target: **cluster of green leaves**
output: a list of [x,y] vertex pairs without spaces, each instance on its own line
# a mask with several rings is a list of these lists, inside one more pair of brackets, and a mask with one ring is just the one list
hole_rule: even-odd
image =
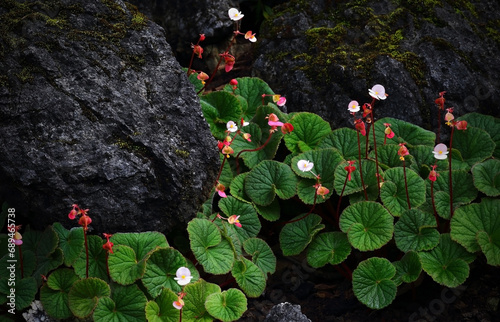
[[[376,158],[372,133],[366,142],[364,136],[359,143],[363,157],[360,167],[358,157],[358,134],[354,129],[346,128],[332,130],[328,122],[315,114],[303,112],[285,114],[271,100],[262,100],[262,94],[274,94],[264,81],[256,78],[239,78],[237,90],[228,85],[223,90],[200,95],[203,113],[215,138],[224,140],[227,122],[243,119],[250,124],[240,130],[253,135],[250,143],[237,134],[231,145],[235,153],[224,165],[219,182],[229,188],[230,196],[219,200],[218,207],[226,216],[239,215],[243,226],[239,228],[217,219],[212,209],[212,198],[207,202],[202,213],[189,226],[192,250],[206,270],[219,274],[231,271],[241,288],[250,296],[259,295],[265,286],[265,274],[272,271],[246,248],[247,243],[255,239],[261,228],[260,220],[276,221],[282,218],[285,222],[280,234],[280,243],[283,254],[289,256],[306,251],[309,265],[316,268],[343,263],[352,252],[369,252],[394,245],[400,252],[398,259],[371,257],[359,263],[352,275],[353,290],[358,299],[370,308],[380,309],[394,301],[399,284],[415,282],[424,271],[440,284],[453,288],[463,283],[469,275],[469,265],[480,251],[491,265],[500,265],[500,200],[494,198],[500,196],[500,119],[472,112],[460,118],[469,121],[467,130],[454,132],[451,169],[447,160],[436,160],[432,153],[436,140],[435,133],[395,118],[382,118],[372,125],[378,145]],[[326,218],[312,212],[291,216],[287,203],[291,198],[311,207],[324,202],[338,202],[340,194],[349,198],[349,205],[342,210],[339,221],[329,225],[336,213],[331,213]],[[271,134],[266,118],[269,113],[275,113],[282,122],[290,122],[295,130],[285,136],[279,131]],[[449,230],[438,229],[439,221],[444,227],[450,219],[449,171],[453,182],[453,216]],[[437,164],[438,178],[433,187],[435,211],[431,199],[431,181],[427,179],[433,164]],[[316,174],[320,175],[321,184],[331,191],[323,198],[316,196]],[[296,166],[299,159],[314,162],[313,172],[303,172]],[[398,154],[399,146],[404,141],[410,152],[403,164]],[[356,160],[356,168],[350,181],[346,180],[348,160]],[[278,161],[274,159],[282,141],[289,152]],[[385,123],[390,123],[395,136],[390,139],[385,139]],[[194,75],[189,78],[197,88],[202,88]],[[252,261],[244,259],[245,253],[252,255]],[[248,151],[260,147],[267,141],[266,146],[256,151]],[[248,262],[246,272],[239,268]],[[251,286],[244,282],[250,279],[254,282]],[[369,156],[364,158],[367,143]],[[377,179],[377,165],[381,183]]]
[[[39,296],[47,313],[57,319],[92,317],[94,321],[180,321],[180,313],[185,321],[197,319],[208,321],[216,319],[223,321],[237,320],[246,311],[247,303],[245,295],[238,289],[221,290],[219,286],[201,279],[194,265],[177,250],[169,245],[164,235],[158,232],[126,233],[118,233],[113,235],[110,240],[114,245],[112,254],[103,249],[104,240],[98,236],[92,235],[88,236],[89,266],[89,278],[85,277],[87,263],[83,227],[76,227],[68,230],[58,223],[54,223],[42,232],[26,229],[23,234],[22,254],[23,258],[23,269],[21,273],[20,251],[16,251],[16,309],[21,310],[29,306],[40,288]],[[174,279],[177,269],[183,266],[189,268],[193,277],[192,282],[183,289]],[[0,276],[0,304],[6,302],[9,291],[7,273]],[[183,299],[185,304],[181,312],[172,305],[181,291],[186,293]],[[6,268],[9,259],[8,254],[2,254],[1,263]],[[41,280],[42,275],[48,275],[46,282]]]

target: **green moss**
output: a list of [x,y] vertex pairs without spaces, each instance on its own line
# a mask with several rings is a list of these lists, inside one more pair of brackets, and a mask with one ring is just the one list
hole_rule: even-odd
[[176,149],[175,152],[176,155],[185,159],[187,159],[188,158],[190,154],[189,152],[184,150]]
[[124,139],[120,138],[116,139],[116,140],[113,144],[117,146],[121,149],[127,150],[129,152],[134,154],[138,154],[142,156],[147,152],[147,149],[143,146],[139,145],[136,143],[132,141],[130,137],[128,137]]

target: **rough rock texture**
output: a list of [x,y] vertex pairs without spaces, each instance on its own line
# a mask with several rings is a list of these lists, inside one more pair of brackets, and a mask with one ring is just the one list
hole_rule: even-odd
[[288,302],[284,302],[276,305],[272,308],[266,317],[264,322],[311,322],[311,320],[306,317],[301,311],[300,305],[294,305]]
[[437,129],[437,109],[434,102],[440,91],[446,91],[447,107],[455,106],[455,115],[460,115],[473,111],[500,116],[500,66],[497,59],[500,46],[500,5],[498,1],[416,1],[412,0],[346,1],[297,1],[293,0],[274,8],[275,17],[261,28],[259,55],[253,67],[253,75],[263,78],[275,92],[287,96],[288,111],[309,111],[317,113],[331,122],[333,126],[351,126],[352,119],[347,110],[348,102],[355,100],[362,104],[371,101],[367,89],[378,83],[384,85],[389,96],[387,100],[375,103],[375,118],[389,116],[406,120],[430,129]]
[[177,223],[184,223],[194,216],[201,203],[206,199],[217,174],[219,161],[216,144],[202,115],[198,98],[164,38],[163,29],[150,21],[133,7],[119,0],[26,1],[22,4],[9,0],[0,3],[0,129],[0,198],[16,208],[17,217],[26,215],[36,227],[61,220],[66,226],[74,226],[77,222],[69,222],[67,215],[74,202],[87,209],[93,220],[91,227],[99,232],[140,231],[152,230],[167,231]]

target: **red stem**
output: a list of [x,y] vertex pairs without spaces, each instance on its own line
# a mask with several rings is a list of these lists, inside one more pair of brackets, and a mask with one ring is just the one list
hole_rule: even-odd
[[411,205],[410,203],[408,189],[407,180],[405,164],[404,156],[403,158],[403,162],[404,178],[405,184],[406,196],[408,205],[408,209],[411,209]]
[[[375,128],[373,112],[373,105],[372,107],[371,114],[373,129],[372,134],[373,132],[374,148],[375,157],[376,165],[376,172],[377,182],[378,192],[380,196],[380,182],[378,166],[378,158],[376,141],[375,132]],[[374,103],[373,101],[372,103]]]
[[368,200],[367,194],[366,190],[363,177],[362,171],[361,156],[360,139],[359,135],[359,131],[357,131],[358,147],[358,148],[359,168],[361,181],[364,193],[365,199],[367,202]]
[[244,152],[253,152],[258,151],[264,148],[270,141],[272,134],[273,133],[269,133],[269,135],[265,142],[260,146],[258,148],[252,149],[246,149],[242,150],[237,154],[236,158],[236,162],[237,174],[239,174],[240,173],[239,168],[239,156]]
[[313,205],[309,211],[308,213],[301,217],[300,218],[289,221],[282,223],[283,225],[299,221],[303,219],[304,219],[311,214],[315,207],[317,198],[317,193],[315,193]]
[[438,108],[438,123],[437,140],[437,144],[441,143],[440,142],[440,138],[441,124],[441,110],[442,109]]

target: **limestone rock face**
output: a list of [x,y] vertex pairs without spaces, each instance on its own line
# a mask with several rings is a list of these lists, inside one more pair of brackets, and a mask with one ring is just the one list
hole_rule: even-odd
[[253,68],[253,75],[263,78],[275,92],[287,96],[288,111],[312,111],[330,121],[334,127],[352,126],[352,118],[346,109],[350,101],[357,100],[360,104],[372,102],[367,90],[376,84],[383,84],[389,96],[385,101],[375,103],[375,118],[389,116],[405,120],[429,129],[437,129],[437,109],[434,101],[441,91],[446,91],[447,107],[455,107],[455,115],[461,115],[472,111],[499,116],[500,89],[500,65],[497,58],[500,47],[500,4],[496,1],[415,1],[411,0],[393,1],[388,0],[370,1],[290,1],[274,8],[275,16],[261,27],[259,53]]
[[217,174],[219,161],[216,144],[202,115],[198,97],[172,53],[162,28],[149,20],[134,7],[119,0],[37,1],[18,2],[7,0],[0,3],[0,129],[0,199],[15,208],[18,216],[26,216],[33,225],[42,226],[59,220],[66,226],[75,226],[76,222],[69,222],[67,215],[73,203],[89,209],[93,229],[99,232],[140,231],[169,231],[176,223],[185,223],[192,218],[209,193]]

